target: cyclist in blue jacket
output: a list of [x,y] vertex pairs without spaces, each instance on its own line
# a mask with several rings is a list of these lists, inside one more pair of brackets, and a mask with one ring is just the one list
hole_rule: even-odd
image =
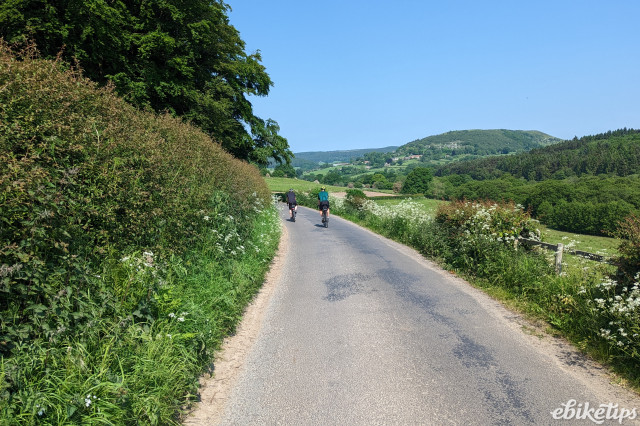
[[327,207],[327,220],[329,217],[329,195],[324,186],[323,186],[318,194],[318,205],[321,217],[322,215],[323,206],[326,205]]

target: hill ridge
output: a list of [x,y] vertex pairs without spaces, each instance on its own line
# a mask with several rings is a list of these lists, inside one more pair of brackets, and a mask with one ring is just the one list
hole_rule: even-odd
[[371,153],[390,153],[397,156],[402,155],[426,155],[436,157],[440,157],[448,155],[461,155],[465,157],[477,157],[521,152],[561,142],[563,140],[537,130],[483,129],[470,129],[466,130],[454,130],[418,139],[399,146],[390,146],[379,148],[372,148],[325,151],[308,151],[294,153],[295,157],[293,163],[294,167],[310,162],[321,163],[348,162],[353,158],[358,158]]

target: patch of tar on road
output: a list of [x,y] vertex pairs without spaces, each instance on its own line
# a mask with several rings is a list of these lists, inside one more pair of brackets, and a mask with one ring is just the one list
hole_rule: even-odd
[[350,296],[360,293],[365,289],[365,283],[371,278],[363,274],[358,273],[354,274],[338,275],[324,282],[327,288],[327,295],[324,299],[333,302],[340,301],[345,299]]
[[463,365],[468,368],[488,368],[496,365],[496,364],[489,350],[484,346],[479,344],[468,337],[463,335],[458,335],[459,342],[453,350],[453,353],[456,358],[460,360]]
[[494,391],[492,386],[483,386],[484,393],[486,401],[491,404],[491,413],[492,419],[490,423],[496,425],[510,425],[515,424],[516,420],[519,424],[536,424],[535,419],[529,409],[526,408],[525,398],[525,394],[522,390],[522,386],[513,380],[510,375],[498,370],[495,375],[495,382],[497,382],[498,390]]
[[391,286],[398,297],[420,307],[424,313],[437,322],[442,323],[454,330],[454,334],[458,334],[457,326],[449,317],[437,312],[438,302],[438,297],[418,291],[420,290],[414,286],[422,282],[419,278],[415,276],[394,268],[386,268],[377,271],[376,275]]
[[402,298],[420,306],[427,312],[431,312],[436,303],[435,299],[425,294],[421,294],[416,292],[412,289],[413,285],[420,282],[419,278],[415,276],[394,268],[385,268],[377,271],[377,276],[385,282],[392,286],[397,295]]
[[[492,409],[493,424],[512,424],[513,419],[525,420],[531,424],[535,423],[531,414],[527,409],[524,399],[523,385],[505,372],[496,371],[498,364],[495,359],[490,348],[479,343],[463,332],[455,320],[449,316],[438,312],[438,298],[425,293],[415,286],[422,281],[415,276],[394,268],[386,268],[378,271],[376,275],[393,287],[396,294],[403,299],[420,307],[434,321],[443,325],[449,330],[448,337],[458,340],[452,349],[452,354],[463,366],[471,371],[469,377],[476,377],[479,382],[474,386],[484,391],[485,398]],[[470,314],[462,308],[458,314]]]

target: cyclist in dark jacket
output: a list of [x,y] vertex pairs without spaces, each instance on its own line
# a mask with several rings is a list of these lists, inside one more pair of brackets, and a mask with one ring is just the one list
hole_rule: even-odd
[[290,218],[294,217],[293,216],[294,210],[298,211],[297,210],[297,203],[295,194],[293,189],[290,189],[288,193],[287,194],[287,201],[289,208]]

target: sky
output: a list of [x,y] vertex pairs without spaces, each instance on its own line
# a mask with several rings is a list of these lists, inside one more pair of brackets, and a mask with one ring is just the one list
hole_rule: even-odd
[[400,0],[330,0],[320,1],[288,0],[228,0],[230,22],[239,32],[249,54],[260,50],[262,63],[274,84],[267,97],[250,97],[255,115],[278,122],[281,135],[287,139],[292,152],[344,150],[393,146],[454,130],[487,129],[537,130],[565,140],[627,127],[640,129],[640,0],[538,0],[534,1]]

